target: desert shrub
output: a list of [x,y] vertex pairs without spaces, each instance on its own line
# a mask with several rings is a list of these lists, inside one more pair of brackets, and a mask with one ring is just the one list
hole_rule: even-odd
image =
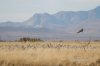
[[7,42],[4,40],[0,40],[0,42]]
[[93,62],[88,65],[90,66],[96,66],[96,63]]
[[100,40],[93,40],[96,42],[100,42]]
[[100,60],[99,58],[96,62],[96,63],[100,64]]
[[39,38],[34,38],[24,37],[17,40],[18,41],[25,42],[29,41],[30,42],[42,41],[43,41],[43,40]]

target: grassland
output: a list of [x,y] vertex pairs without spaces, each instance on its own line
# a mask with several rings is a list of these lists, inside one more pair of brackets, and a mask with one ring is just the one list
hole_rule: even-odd
[[72,41],[56,42],[51,42],[47,41],[49,42],[0,42],[0,66],[100,66],[100,42],[86,42]]

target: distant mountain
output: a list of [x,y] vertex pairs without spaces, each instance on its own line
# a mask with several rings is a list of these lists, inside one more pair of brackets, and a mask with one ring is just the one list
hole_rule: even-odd
[[[47,39],[51,38],[52,39],[72,39],[76,37],[78,37],[78,39],[84,38],[86,39],[90,37],[94,39],[98,39],[99,38],[100,40],[100,25],[99,27],[100,23],[100,6],[96,8],[88,11],[76,11],[78,12],[70,11],[62,11],[52,15],[47,13],[40,14],[36,14],[34,15],[29,19],[23,22],[13,22],[7,21],[9,22],[4,22],[0,23],[0,34],[1,34],[0,36],[4,39],[8,39],[13,38],[13,39],[17,37],[17,38],[20,37],[26,36],[33,37],[39,37]],[[76,32],[80,29],[83,28],[85,31],[77,36]]]

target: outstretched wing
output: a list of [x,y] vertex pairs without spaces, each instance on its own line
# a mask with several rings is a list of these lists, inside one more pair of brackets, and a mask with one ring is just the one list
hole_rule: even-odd
[[83,32],[83,28],[81,29],[76,33],[79,33]]

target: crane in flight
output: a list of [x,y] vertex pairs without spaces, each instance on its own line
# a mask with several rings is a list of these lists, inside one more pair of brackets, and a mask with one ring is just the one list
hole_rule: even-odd
[[[86,44],[82,46],[85,51],[86,51],[86,47],[87,47],[91,44],[90,41],[91,43],[90,39],[87,44],[86,42]],[[82,28],[76,33],[80,33],[84,31],[84,29]]]
[[84,31],[83,27],[82,29],[81,29],[76,33],[80,33]]

